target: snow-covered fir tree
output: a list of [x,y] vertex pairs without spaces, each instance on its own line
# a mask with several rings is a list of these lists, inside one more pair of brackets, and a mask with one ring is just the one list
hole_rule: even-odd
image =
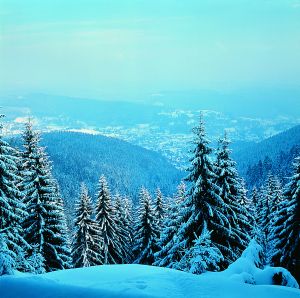
[[137,220],[135,228],[134,237],[134,243],[133,252],[135,259],[134,263],[149,265],[152,265],[154,261],[154,255],[158,249],[157,243],[159,235],[159,228],[157,224],[157,221],[155,212],[149,192],[143,187],[140,192],[139,199],[139,204],[137,212]]
[[272,197],[271,212],[272,216],[271,217],[271,223],[273,220],[274,214],[277,212],[279,204],[283,199],[283,191],[281,183],[277,176],[273,176],[273,180],[272,187],[273,185],[272,193]]
[[159,249],[157,253],[155,253],[155,261],[154,265],[164,267],[173,267],[176,262],[180,259],[180,254],[177,250],[175,246],[176,235],[181,223],[178,217],[179,211],[184,209],[183,203],[186,199],[186,186],[184,182],[181,182],[177,189],[177,193],[171,203],[164,220],[163,224],[163,228],[160,234],[160,237],[158,241],[158,247]]
[[239,196],[238,201],[240,205],[241,206],[243,206],[250,214],[251,206],[251,200],[248,196],[247,194],[248,190],[247,190],[245,181],[244,179],[239,177],[238,182],[239,180]]
[[37,274],[41,274],[46,273],[45,266],[45,260],[43,256],[39,251],[38,247],[37,246],[33,246],[31,256],[30,256],[28,261],[30,265],[30,269],[31,273]]
[[73,239],[72,252],[73,264],[74,268],[87,267],[101,264],[103,258],[100,254],[102,250],[101,244],[102,240],[100,236],[100,231],[99,227],[96,223],[92,218],[93,213],[93,209],[91,199],[88,193],[88,190],[84,183],[82,184],[79,198],[76,203],[75,222],[75,231]]
[[17,267],[14,269],[24,269],[25,267],[26,260],[20,262],[16,262],[17,255],[25,255],[26,250],[30,247],[24,239],[21,223],[25,215],[26,217],[25,206],[22,201],[22,195],[17,186],[20,179],[18,175],[18,165],[17,167],[18,160],[15,149],[12,148],[7,142],[3,140],[1,125],[0,123],[0,229],[3,239],[6,239],[5,244],[10,252],[7,256],[14,257],[13,264]]
[[[189,174],[187,178],[190,187],[188,193],[187,198],[184,203],[184,207],[180,211],[178,219],[181,223],[180,227],[176,236],[174,246],[171,250],[176,249],[184,254],[192,248],[194,243],[193,241],[202,234],[204,227],[206,221],[208,230],[211,231],[211,238],[212,242],[218,249],[227,248],[227,238],[230,233],[230,224],[226,212],[228,207],[219,195],[220,191],[220,187],[216,183],[217,176],[216,173],[216,168],[210,157],[212,150],[209,146],[209,142],[206,137],[203,119],[201,115],[199,126],[193,129],[195,136],[194,143],[195,147],[192,152],[191,165],[189,169]],[[175,263],[172,267],[177,269]],[[184,268],[178,268],[179,269],[184,270]]]
[[125,214],[124,220],[126,224],[125,224],[128,230],[129,234],[129,244],[131,259],[128,259],[128,263],[131,263],[133,260],[133,255],[132,251],[133,247],[134,228],[133,209],[133,203],[131,198],[126,196],[123,201],[124,206],[124,210]]
[[265,256],[265,264],[269,264],[271,258],[274,253],[274,244],[272,232],[273,228],[277,215],[276,216],[278,206],[282,200],[281,187],[279,181],[270,172],[269,174],[266,183],[261,189],[258,206],[258,214],[257,223],[259,231],[258,239],[260,243],[263,248]]
[[32,270],[30,264],[28,260],[28,254],[31,250],[31,246],[24,240],[25,234],[24,236],[24,231],[22,225],[23,220],[27,215],[26,210],[26,206],[24,202],[24,193],[22,190],[22,185],[23,181],[22,176],[22,166],[23,164],[22,153],[19,149],[15,149],[14,151],[14,155],[16,158],[17,173],[16,176],[15,185],[18,187],[19,191],[18,201],[22,204],[22,217],[19,223],[20,228],[19,232],[21,235],[23,240],[20,244],[20,246],[17,251],[16,254],[16,258],[15,262],[17,270],[23,272],[32,272]]
[[277,211],[272,233],[275,247],[272,262],[275,265],[279,265],[288,269],[299,282],[300,280],[300,203],[300,157],[297,157],[294,162],[294,170],[293,175],[284,190],[284,198],[281,202]]
[[0,276],[3,275],[9,275],[13,274],[13,271],[16,265],[15,264],[15,260],[14,262],[16,256],[14,252],[9,249],[7,243],[7,237],[4,230],[0,230]]
[[216,159],[217,183],[220,189],[219,194],[224,204],[223,211],[227,218],[229,223],[229,229],[227,225],[219,235],[221,242],[219,248],[222,253],[224,258],[223,263],[223,267],[227,267],[232,262],[237,259],[245,248],[250,240],[248,234],[251,230],[249,223],[250,215],[247,210],[248,204],[245,187],[236,170],[236,163],[231,158],[231,151],[229,147],[230,142],[225,133],[225,138],[219,140],[219,142]]
[[251,200],[248,196],[248,190],[247,190],[245,181],[243,178],[239,178],[239,186],[237,196],[238,197],[237,201],[238,201],[240,206],[238,214],[238,224],[241,230],[242,231],[243,231],[245,236],[246,236],[244,244],[246,248],[254,232],[255,220],[252,214],[251,204]]
[[252,239],[256,239],[258,242],[260,238],[261,240],[261,230],[259,224],[259,216],[260,208],[259,210],[260,199],[260,195],[258,189],[254,186],[251,193],[250,200],[250,205],[249,212],[253,219],[251,237]]
[[254,186],[251,193],[250,202],[250,212],[254,219],[254,224],[256,224],[258,213],[258,204],[259,196],[258,191],[256,187],[257,186]]
[[101,246],[102,264],[115,264],[122,263],[123,254],[122,247],[119,235],[120,235],[120,228],[117,224],[116,215],[116,211],[112,203],[111,197],[109,189],[108,184],[104,175],[102,175],[99,181],[97,198],[96,209],[96,221],[99,226],[100,231],[102,240]]
[[222,260],[222,254],[219,249],[212,244],[210,236],[212,234],[208,230],[205,224],[201,235],[194,240],[194,245],[190,250],[185,257],[187,257],[189,272],[195,274],[201,274],[207,271],[215,271],[220,270],[219,265]]
[[125,209],[126,207],[123,201],[123,200],[122,196],[118,193],[117,193],[114,198],[114,206],[116,213],[115,220],[116,218],[116,225],[118,228],[118,236],[120,240],[120,244],[122,252],[122,258],[121,263],[129,263],[132,259],[132,241],[131,224],[129,220],[128,214],[128,210]]
[[164,203],[164,199],[161,190],[158,188],[157,187],[155,194],[155,210],[157,222],[159,229],[159,231],[161,231],[163,227],[163,223],[166,209]]
[[63,210],[58,199],[57,184],[51,173],[51,165],[47,155],[42,147],[39,146],[39,134],[33,131],[32,125],[29,121],[25,126],[25,131],[23,135],[24,145],[24,161],[22,175],[23,176],[22,189],[24,193],[24,200],[26,207],[27,215],[23,221],[24,233],[26,241],[33,247],[37,247],[38,252],[42,255],[45,261],[45,269],[47,272],[55,270],[69,268],[70,264],[70,251],[68,247],[68,241],[64,232],[65,228],[65,218]]
[[[257,215],[256,222],[260,230],[263,225],[264,217],[264,210],[266,193],[266,189],[265,185],[261,185],[259,188],[258,192],[257,201]],[[261,240],[257,241],[260,242],[260,241]]]
[[48,224],[51,224],[53,227],[52,231],[57,235],[58,235],[56,245],[56,250],[60,259],[61,259],[63,269],[68,269],[72,267],[71,244],[70,233],[67,224],[67,218],[66,218],[64,202],[59,188],[58,183],[55,179],[52,180],[54,188],[53,199],[55,207],[53,208],[54,212],[52,218],[52,225],[51,223],[51,216],[49,216]]

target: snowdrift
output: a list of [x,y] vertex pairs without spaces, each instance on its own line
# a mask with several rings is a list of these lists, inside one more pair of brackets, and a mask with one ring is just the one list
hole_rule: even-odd
[[225,270],[221,272],[210,272],[199,275],[192,274],[170,269],[151,266],[137,265],[107,265],[59,271],[38,275],[19,273],[0,277],[0,298],[50,298],[69,297],[76,298],[82,297],[86,298],[103,297],[172,297],[239,298],[253,297],[258,298],[300,298],[300,292],[297,282],[291,274],[285,269],[268,267],[261,269],[262,248],[253,239],[240,258],[233,263]]
[[244,283],[230,278],[228,274],[216,273],[206,273],[198,276],[174,270],[163,268],[139,265],[109,265],[105,266],[100,266],[60,271],[40,275],[18,274],[11,276],[4,276],[0,277],[0,298],[17,298],[22,297],[27,298],[49,298],[70,297],[74,298],[115,297],[177,297],[236,298],[242,297],[271,298],[300,298],[300,290],[291,288],[271,285],[253,285]]
[[270,267],[268,266],[262,269],[259,268],[262,267],[262,261],[261,261],[263,253],[262,247],[253,239],[250,242],[247,248],[243,253],[240,258],[230,265],[227,269],[222,272],[215,274],[218,274],[228,278],[228,279],[250,284],[257,285],[279,285],[296,288],[300,288],[296,280],[289,271],[284,268],[280,267]]

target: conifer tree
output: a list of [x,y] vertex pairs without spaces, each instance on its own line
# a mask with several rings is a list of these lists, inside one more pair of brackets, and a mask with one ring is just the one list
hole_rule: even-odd
[[138,216],[135,229],[134,242],[133,252],[135,257],[134,263],[149,265],[152,265],[154,261],[154,253],[158,251],[157,243],[159,235],[159,230],[155,216],[155,210],[154,210],[149,192],[143,187],[140,192],[139,204],[138,211]]
[[211,233],[207,229],[206,224],[205,224],[201,235],[194,240],[194,244],[190,251],[186,254],[187,260],[187,264],[188,266],[186,271],[195,274],[201,274],[207,271],[216,271],[220,269],[218,264],[222,261],[222,253],[211,243],[211,239],[210,237]]
[[45,266],[45,260],[41,253],[39,251],[37,246],[33,246],[31,256],[30,256],[28,261],[30,265],[30,269],[31,273],[37,274],[41,274],[46,273]]
[[237,200],[239,204],[238,219],[238,224],[240,229],[243,234],[244,238],[244,243],[243,241],[244,246],[243,250],[247,248],[251,238],[252,233],[253,235],[253,230],[255,223],[254,217],[253,216],[251,212],[251,201],[248,197],[247,193],[246,184],[243,178],[238,178],[239,184],[237,196],[238,198]]
[[250,202],[251,206],[250,207],[250,211],[254,219],[256,226],[257,221],[258,211],[258,203],[259,197],[257,188],[254,186],[252,190]]
[[239,177],[238,181],[239,183],[239,196],[238,201],[240,205],[240,206],[244,207],[244,209],[250,213],[251,207],[251,200],[248,198],[247,193],[248,192],[246,188],[246,184],[244,180],[244,179]]
[[[261,230],[263,226],[263,222],[265,217],[264,218],[265,209],[265,205],[266,189],[265,185],[261,185],[258,192],[257,209],[257,220],[256,220],[258,228]],[[259,244],[261,244],[261,242],[259,239]]]
[[219,144],[216,161],[217,180],[216,180],[220,190],[219,194],[222,200],[225,205],[223,211],[227,218],[229,223],[229,229],[225,229],[222,237],[222,243],[219,248],[222,253],[224,258],[223,263],[223,267],[226,267],[238,257],[240,256],[242,252],[246,247],[249,241],[248,233],[249,233],[251,229],[249,223],[250,216],[247,211],[246,206],[248,202],[245,189],[242,181],[238,175],[235,162],[230,158],[231,151],[228,146],[230,142],[225,134],[224,138],[219,140]]
[[21,272],[32,272],[30,264],[28,260],[28,253],[31,249],[31,246],[25,241],[24,236],[25,238],[24,230],[22,226],[23,220],[27,215],[24,195],[24,193],[22,190],[22,182],[23,184],[22,175],[22,165],[23,161],[22,156],[22,152],[16,148],[13,155],[14,155],[16,159],[16,167],[17,167],[15,184],[19,190],[17,199],[20,203],[22,207],[21,209],[22,213],[19,222],[19,233],[21,236],[22,241],[18,241],[19,245],[18,249],[16,253],[16,258],[15,262],[17,270]]
[[0,276],[3,275],[9,275],[13,274],[13,269],[15,268],[15,264],[14,260],[16,256],[15,257],[15,253],[8,248],[7,241],[7,237],[3,230],[0,230]]
[[163,227],[163,223],[165,214],[165,208],[163,200],[163,196],[160,189],[158,187],[155,194],[156,195],[155,202],[155,210],[157,222],[159,230],[160,231],[161,231]]
[[293,165],[294,169],[293,175],[284,190],[284,198],[281,202],[277,212],[272,234],[275,236],[275,252],[272,259],[273,264],[283,266],[289,270],[299,282],[300,280],[300,204],[300,157],[297,157]]
[[131,229],[130,223],[128,219],[127,210],[125,209],[125,205],[121,196],[118,192],[115,196],[114,201],[114,205],[116,212],[116,225],[118,228],[118,236],[120,240],[120,245],[122,252],[122,258],[121,263],[130,263],[128,262],[132,259],[131,244],[131,233],[130,229]]
[[193,241],[202,234],[204,227],[206,221],[208,230],[211,231],[211,236],[212,244],[216,246],[220,251],[227,249],[227,238],[230,233],[230,226],[226,212],[227,206],[219,195],[220,189],[216,182],[217,177],[216,173],[216,169],[210,157],[212,150],[209,146],[209,142],[206,138],[203,119],[201,117],[199,126],[194,129],[195,138],[194,143],[195,147],[192,152],[193,156],[191,160],[191,165],[187,179],[190,184],[187,198],[184,203],[184,207],[180,212],[179,218],[181,223],[173,249],[184,251],[189,251],[194,243]]
[[63,199],[61,195],[59,187],[57,182],[54,178],[52,182],[54,187],[53,200],[53,205],[52,211],[48,218],[47,224],[52,225],[52,232],[57,235],[55,245],[56,243],[56,250],[58,255],[60,259],[62,269],[68,269],[72,267],[71,244],[70,237],[70,233],[67,225],[67,221],[65,213],[65,208]]
[[258,241],[261,237],[261,233],[259,225],[259,208],[260,196],[258,191],[256,187],[254,186],[251,193],[250,202],[250,206],[249,210],[250,214],[253,219],[251,237],[252,239],[256,239]]
[[82,184],[79,198],[76,204],[76,209],[75,230],[72,253],[73,261],[73,265],[75,268],[86,267],[97,265],[100,265],[103,258],[100,254],[102,250],[101,246],[102,240],[100,236],[100,232],[99,227],[96,223],[92,218],[93,210],[91,199],[88,193],[87,187],[83,184]]
[[174,267],[174,265],[180,258],[180,252],[176,250],[175,245],[175,241],[177,232],[181,224],[181,221],[179,217],[179,211],[184,209],[183,203],[186,199],[186,185],[182,181],[177,189],[177,192],[164,219],[163,228],[160,234],[160,237],[158,241],[158,245],[159,249],[157,253],[155,253],[155,261],[154,265],[164,267]]
[[[18,161],[15,150],[5,141],[3,140],[2,133],[2,127],[0,123],[0,198],[0,231],[3,233],[2,238],[4,247],[4,242],[10,252],[8,255],[14,258],[12,264],[19,268],[13,268],[16,269],[23,269],[19,267],[16,261],[18,254],[25,254],[25,250],[29,247],[27,243],[24,239],[21,224],[23,218],[26,214],[25,210],[25,206],[21,200],[22,196],[17,186],[17,184],[20,179],[18,175],[18,169],[17,165]],[[20,267],[25,268],[25,265]]]
[[133,239],[134,227],[133,210],[133,206],[132,199],[128,197],[125,197],[124,200],[124,204],[125,218],[124,216],[125,226],[126,226],[129,233],[129,241],[128,246],[129,244],[129,249],[130,255],[128,255],[128,259],[127,262],[130,263],[132,262],[133,258],[133,252],[132,254],[133,246]]
[[39,134],[33,131],[32,125],[29,121],[26,125],[23,137],[25,150],[23,157],[24,161],[22,175],[23,176],[22,189],[24,193],[24,202],[26,205],[26,209],[28,216],[26,216],[23,223],[25,239],[32,247],[36,247],[38,252],[41,254],[45,261],[45,269],[47,272],[55,270],[69,268],[70,254],[68,246],[68,242],[64,233],[65,225],[65,218],[64,213],[58,201],[57,183],[53,178],[51,172],[51,166],[48,157],[43,148],[39,146]]
[[102,264],[115,264],[122,263],[122,259],[123,255],[122,248],[120,241],[120,232],[119,228],[116,223],[116,211],[112,203],[109,188],[106,179],[103,174],[100,178],[99,182],[96,207],[96,221],[99,226],[100,231],[102,240],[101,246]]
[[260,197],[260,201],[258,217],[258,223],[261,236],[260,237],[261,244],[263,248],[265,256],[265,264],[269,264],[271,258],[274,253],[274,241],[272,240],[274,237],[272,234],[274,223],[276,219],[277,215],[276,216],[276,211],[281,200],[282,200],[281,195],[280,185],[277,179],[270,173],[269,173],[266,184],[262,189]]

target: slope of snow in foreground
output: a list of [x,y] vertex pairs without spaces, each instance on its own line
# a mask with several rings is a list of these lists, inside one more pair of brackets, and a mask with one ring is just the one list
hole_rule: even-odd
[[246,297],[265,298],[300,298],[300,290],[288,287],[269,285],[256,285],[246,284],[236,280],[228,278],[227,274],[211,273],[207,273],[200,275],[194,275],[170,269],[149,266],[137,265],[107,265],[93,267],[67,270],[54,272],[41,275],[18,274],[11,276],[4,276],[0,277],[0,298],[16,298],[20,297],[36,298],[83,297],[85,298],[100,297],[196,297],[215,298],[220,297],[225,298]]

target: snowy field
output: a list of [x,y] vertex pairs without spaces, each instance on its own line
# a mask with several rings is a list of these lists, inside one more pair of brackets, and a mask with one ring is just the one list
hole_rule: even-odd
[[287,287],[268,285],[252,285],[243,283],[229,278],[228,274],[220,273],[208,273],[200,275],[194,275],[174,270],[163,268],[140,265],[108,265],[101,266],[60,271],[39,275],[17,274],[13,276],[4,276],[0,277],[0,298],[16,298],[20,297],[33,298],[55,298],[70,297],[75,298],[83,297],[85,298],[100,297],[188,297],[215,298],[220,297],[225,298],[246,297],[261,298],[300,298],[300,290]]

